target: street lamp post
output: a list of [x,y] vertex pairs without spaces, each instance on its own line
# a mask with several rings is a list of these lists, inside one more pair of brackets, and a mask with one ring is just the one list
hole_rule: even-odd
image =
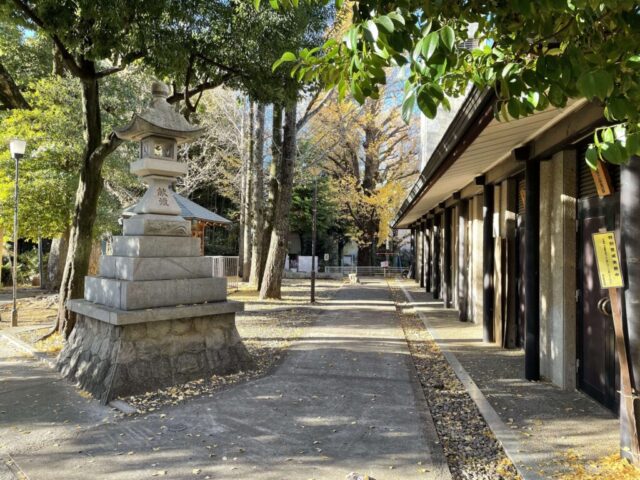
[[12,276],[13,283],[12,288],[12,296],[13,304],[11,322],[11,326],[14,327],[18,325],[17,299],[17,271],[18,249],[18,209],[19,187],[18,183],[19,177],[19,160],[23,157],[26,147],[26,141],[17,139],[10,140],[10,153],[15,162],[14,204],[14,217],[13,240],[13,253]]
[[311,283],[311,295],[310,302],[315,304],[315,299],[316,257],[316,248],[317,226],[317,175],[314,176],[313,197],[312,222],[312,243],[311,250],[312,260]]

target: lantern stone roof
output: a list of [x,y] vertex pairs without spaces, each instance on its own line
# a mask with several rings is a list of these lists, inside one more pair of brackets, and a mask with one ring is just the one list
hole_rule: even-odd
[[150,106],[138,114],[134,114],[132,120],[128,126],[114,130],[116,135],[123,140],[138,141],[152,135],[175,139],[178,144],[189,142],[201,134],[204,129],[190,124],[183,115],[167,102],[169,91],[167,86],[160,82],[153,82],[152,87],[152,100]]
[[[180,195],[175,192],[171,192],[181,211],[180,216],[187,220],[194,220],[212,224],[227,225],[234,223],[232,221],[225,218],[218,214],[207,209],[183,196]],[[130,206],[123,211],[123,217],[127,218],[135,215],[135,207],[138,205],[136,204]]]

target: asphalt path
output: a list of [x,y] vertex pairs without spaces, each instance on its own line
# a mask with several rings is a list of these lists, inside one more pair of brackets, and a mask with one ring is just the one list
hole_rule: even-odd
[[316,308],[317,319],[291,347],[281,365],[268,376],[146,415],[120,418],[109,409],[79,395],[76,390],[44,365],[20,355],[5,345],[0,351],[0,453],[5,461],[15,461],[14,471],[22,470],[30,480],[186,478],[286,480],[290,479],[340,480],[353,471],[378,479],[449,479],[450,475],[426,403],[418,385],[403,333],[398,323],[392,298],[384,281],[373,281],[342,287]]

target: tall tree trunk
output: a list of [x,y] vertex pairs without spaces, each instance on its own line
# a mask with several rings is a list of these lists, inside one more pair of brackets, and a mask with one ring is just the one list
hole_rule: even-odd
[[368,243],[364,245],[358,245],[357,266],[371,266],[371,260],[372,244]]
[[371,220],[366,223],[364,230],[364,239],[366,243],[358,246],[358,254],[357,256],[358,266],[372,266],[376,265],[375,255],[376,257],[376,235],[378,226],[376,221]]
[[245,221],[243,227],[243,256],[242,281],[247,282],[249,279],[251,266],[252,244],[252,240],[251,230],[253,219],[251,206],[252,202],[253,180],[254,160],[253,155],[254,133],[254,104],[251,100],[249,110],[248,148],[246,156],[246,167],[244,173],[246,177],[245,188]]
[[269,251],[274,218],[278,194],[278,177],[280,168],[282,148],[282,121],[283,121],[281,105],[274,104],[272,115],[272,138],[271,149],[272,157],[269,170],[268,197],[265,212],[264,226],[262,238],[262,254],[258,288],[261,288],[263,278],[267,259],[267,252]]
[[66,309],[66,302],[71,299],[82,298],[84,289],[84,278],[88,271],[92,242],[93,227],[96,219],[98,201],[103,184],[101,174],[104,159],[123,142],[112,135],[109,140],[103,143],[98,81],[95,77],[95,67],[92,62],[85,62],[83,67],[89,74],[81,80],[85,137],[86,143],[82,158],[82,166],[76,196],[67,257],[60,289],[57,323],[57,328],[67,339],[75,325],[75,314]]
[[59,238],[53,239],[48,259],[47,270],[47,288],[51,290],[59,289],[61,284],[68,250],[70,233],[70,228],[67,228]]
[[248,176],[245,151],[245,112],[243,107],[241,118],[240,135],[240,154],[241,158],[240,179],[240,209],[238,229],[238,275],[241,279],[243,275],[244,255],[244,228],[246,221],[246,213],[245,204],[247,200],[245,196],[246,192],[246,184]]
[[251,267],[249,283],[254,289],[259,289],[263,252],[263,244],[262,239],[264,224],[264,145],[265,105],[260,102],[257,109],[257,125],[255,137],[254,156],[254,172],[253,179],[254,181],[252,207],[252,236],[253,240],[252,244]]
[[293,102],[285,109],[285,122],[283,138],[282,155],[278,178],[278,194],[275,206],[270,244],[259,298],[281,298],[281,285],[287,247],[289,228],[289,216],[291,204],[295,159],[296,161],[296,122],[297,104]]

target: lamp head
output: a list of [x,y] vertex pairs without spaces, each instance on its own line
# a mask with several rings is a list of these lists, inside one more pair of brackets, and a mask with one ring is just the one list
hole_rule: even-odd
[[24,140],[16,139],[12,139],[9,144],[10,148],[10,152],[12,157],[15,158],[16,156],[20,156],[24,155],[26,148],[26,141]]

